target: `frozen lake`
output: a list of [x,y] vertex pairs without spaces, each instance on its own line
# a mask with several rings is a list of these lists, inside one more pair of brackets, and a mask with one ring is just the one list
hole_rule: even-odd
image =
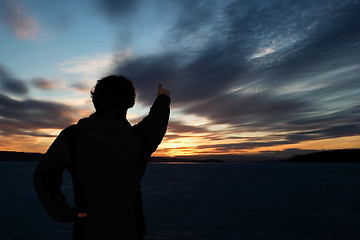
[[[186,239],[223,240],[255,240],[259,239],[310,240],[347,240],[360,239],[360,164],[314,163],[276,163],[236,164],[161,164],[151,163],[148,168],[142,184],[144,209],[148,231],[147,240],[181,240]],[[70,239],[72,224],[57,223],[46,215],[32,187],[32,175],[37,163],[33,162],[0,162],[0,240],[25,239],[29,240],[58,239]],[[71,192],[71,187],[66,177],[64,191]]]

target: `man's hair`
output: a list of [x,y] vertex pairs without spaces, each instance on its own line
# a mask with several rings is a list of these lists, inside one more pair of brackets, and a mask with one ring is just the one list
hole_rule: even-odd
[[96,111],[102,111],[108,109],[112,109],[117,108],[115,109],[123,111],[134,106],[136,94],[135,93],[135,89],[131,81],[125,77],[121,75],[111,75],[97,81],[95,87],[90,91],[93,103]]

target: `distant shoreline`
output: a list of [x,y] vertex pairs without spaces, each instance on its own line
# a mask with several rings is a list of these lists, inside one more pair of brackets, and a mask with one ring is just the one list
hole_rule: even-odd
[[[239,160],[224,160],[213,158],[206,159],[202,159],[178,157],[151,157],[149,163],[160,163],[177,164],[184,163],[262,163],[285,162],[297,162],[320,163],[327,163],[331,162],[346,163],[360,163],[360,149],[342,149],[340,150],[332,150],[322,151],[301,155],[296,155],[290,158],[285,159],[269,158],[265,156],[261,156],[257,157],[253,156],[239,156]],[[31,153],[11,151],[0,151],[0,161],[16,161],[37,162],[42,158],[43,154],[41,153]]]
[[[169,163],[167,164],[176,163],[253,163],[274,162],[278,162],[283,159],[276,159],[264,157],[261,157],[258,159],[255,157],[240,156],[238,160],[229,160],[229,161],[218,159],[212,158],[206,159],[202,159],[178,157],[151,157],[149,161],[151,163]],[[41,153],[31,153],[11,151],[0,151],[0,161],[18,161],[37,162],[42,158],[43,154]]]
[[24,152],[8,151],[0,151],[0,161],[39,161],[41,158],[43,154],[41,153],[28,153]]
[[338,150],[332,150],[316,152],[303,155],[300,155],[294,156],[289,159],[288,159],[284,161],[291,162],[310,162],[319,163],[323,162],[330,163],[360,163],[360,149],[342,149]]

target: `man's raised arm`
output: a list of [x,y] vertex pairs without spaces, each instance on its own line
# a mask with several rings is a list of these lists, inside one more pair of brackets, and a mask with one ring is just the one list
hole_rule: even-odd
[[161,142],[166,132],[170,113],[170,94],[168,90],[163,88],[159,84],[158,91],[158,95],[152,106],[148,115],[142,121],[138,123],[135,127],[143,130],[146,135],[147,147],[146,151],[149,156],[156,150],[158,146]]

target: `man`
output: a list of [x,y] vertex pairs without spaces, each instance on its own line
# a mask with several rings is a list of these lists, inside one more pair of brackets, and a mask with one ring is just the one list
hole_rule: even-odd
[[[149,114],[139,123],[133,127],[126,119],[127,110],[135,104],[135,90],[131,81],[122,76],[112,75],[97,81],[96,86],[91,90],[92,99],[96,112],[88,117],[80,120],[77,124],[69,126],[60,133],[42,158],[34,174],[34,185],[38,195],[45,209],[51,217],[61,222],[75,222],[72,239],[143,239],[146,232],[142,206],[140,183],[144,173],[147,161],[164,137],[167,127],[170,111],[169,107],[170,103],[169,91],[159,86],[158,95],[150,110]],[[62,184],[62,173],[66,168],[71,174],[73,183],[75,207],[70,206],[60,188]]]

